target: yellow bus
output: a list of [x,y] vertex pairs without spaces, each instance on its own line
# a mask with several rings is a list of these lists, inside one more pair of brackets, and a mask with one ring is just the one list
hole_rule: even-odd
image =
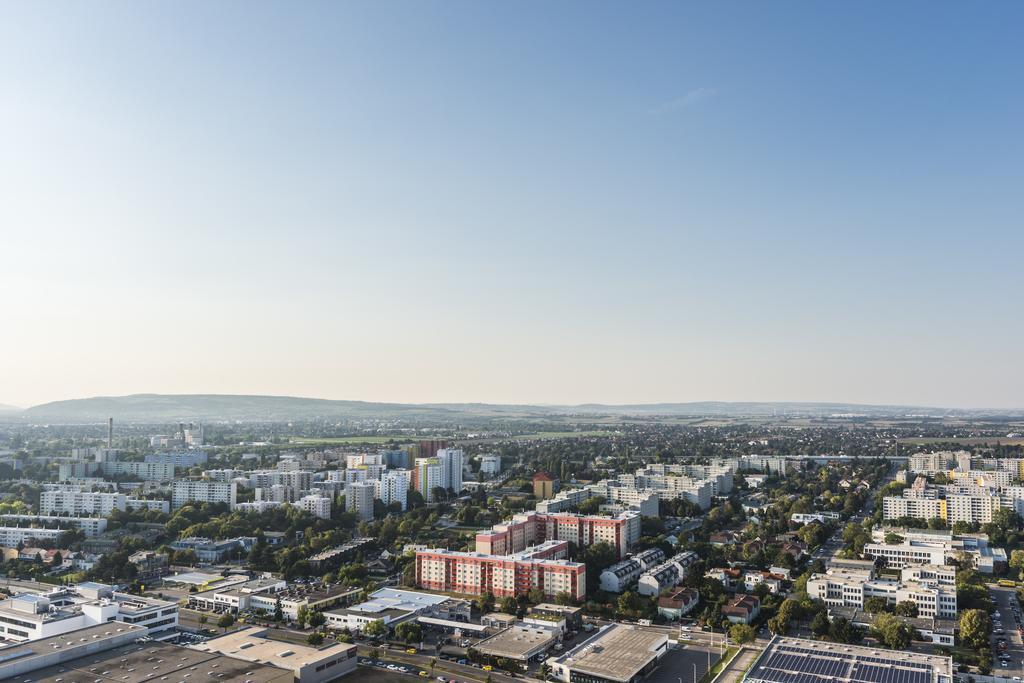
[[1006,587],[1016,587],[1017,583],[1014,581],[1006,579],[1002,579],[997,582],[999,586]]

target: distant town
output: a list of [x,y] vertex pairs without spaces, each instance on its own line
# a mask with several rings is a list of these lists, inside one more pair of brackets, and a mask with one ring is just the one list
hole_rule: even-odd
[[917,683],[1019,680],[1024,673],[1021,615],[1024,442],[1011,418],[957,427],[932,419],[793,415],[692,418],[687,425],[671,419],[564,418],[558,424],[520,426],[378,423],[370,435],[365,421],[330,428],[322,422],[118,421],[36,424],[24,417],[0,423],[0,543],[3,555],[0,610],[0,680],[79,680],[68,672],[100,672],[98,680],[178,680],[186,669],[205,677],[260,681],[396,680],[505,681],[515,678],[561,681],[815,682],[820,679],[875,683],[906,678]]

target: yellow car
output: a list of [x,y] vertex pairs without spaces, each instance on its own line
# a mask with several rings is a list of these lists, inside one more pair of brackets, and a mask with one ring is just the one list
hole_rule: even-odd
[[418,672],[418,675],[425,678],[429,676],[429,674],[425,671],[422,670]]
[[412,655],[416,654],[417,650],[414,648],[410,648],[406,650],[406,653]]
[[485,665],[481,668],[485,671],[492,671],[493,667],[490,665]]

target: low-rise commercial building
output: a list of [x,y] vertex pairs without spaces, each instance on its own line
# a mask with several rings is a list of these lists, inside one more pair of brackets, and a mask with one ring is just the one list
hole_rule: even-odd
[[559,657],[548,660],[552,677],[564,683],[588,682],[633,683],[654,669],[668,650],[668,638],[665,634],[621,624],[613,624],[602,628],[593,636]]
[[268,663],[293,671],[297,683],[322,683],[336,679],[353,672],[357,667],[356,645],[337,643],[319,648],[294,643],[269,640],[266,629],[249,627],[191,646],[195,650],[223,655],[256,663]]
[[889,683],[893,681],[906,681],[916,683],[954,683],[954,672],[952,657],[928,655],[907,651],[896,651],[879,648],[845,644],[840,648],[831,643],[807,639],[776,636],[752,664],[745,678],[745,683],[784,683],[790,681],[834,681],[838,683]]

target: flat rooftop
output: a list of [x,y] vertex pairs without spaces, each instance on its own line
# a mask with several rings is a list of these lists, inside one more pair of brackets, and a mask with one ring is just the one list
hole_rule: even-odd
[[353,609],[366,612],[373,612],[394,609],[409,611],[416,611],[443,603],[452,599],[447,596],[415,591],[402,590],[390,588],[384,588],[373,593],[368,600],[353,606]]
[[526,660],[545,650],[555,643],[561,631],[556,628],[547,628],[531,625],[517,624],[501,631],[495,635],[478,642],[473,648],[485,655],[521,660]]
[[121,636],[132,631],[137,632],[137,637],[145,636],[148,632],[147,628],[119,622],[110,622],[72,631],[56,636],[0,647],[0,662],[12,661],[18,659],[51,654],[58,647],[67,649]]
[[139,644],[133,643],[38,670],[23,676],[35,683],[114,683],[141,683],[172,676],[174,681],[181,680],[188,674],[190,680],[250,681],[254,683],[293,683],[294,673],[289,669],[279,668],[164,643],[150,642]]
[[636,627],[618,624],[603,629],[595,636],[556,660],[560,663],[567,665],[573,671],[616,681],[629,681],[654,659],[658,656],[658,651],[667,649],[667,636],[658,632],[642,630]]
[[953,667],[951,658],[903,651],[821,642],[807,639],[775,637],[746,674],[746,681],[762,683],[829,683],[833,681],[848,683],[950,683],[953,679]]
[[287,642],[276,641],[265,638],[266,629],[249,627],[189,647],[200,651],[237,657],[246,660],[272,663],[276,666],[296,670],[306,665],[356,649],[356,645],[336,643],[327,647],[319,648]]
[[163,578],[164,582],[169,583],[179,583],[197,585],[204,585],[222,581],[226,578],[220,574],[212,574],[200,572],[188,572],[171,576],[167,576]]

